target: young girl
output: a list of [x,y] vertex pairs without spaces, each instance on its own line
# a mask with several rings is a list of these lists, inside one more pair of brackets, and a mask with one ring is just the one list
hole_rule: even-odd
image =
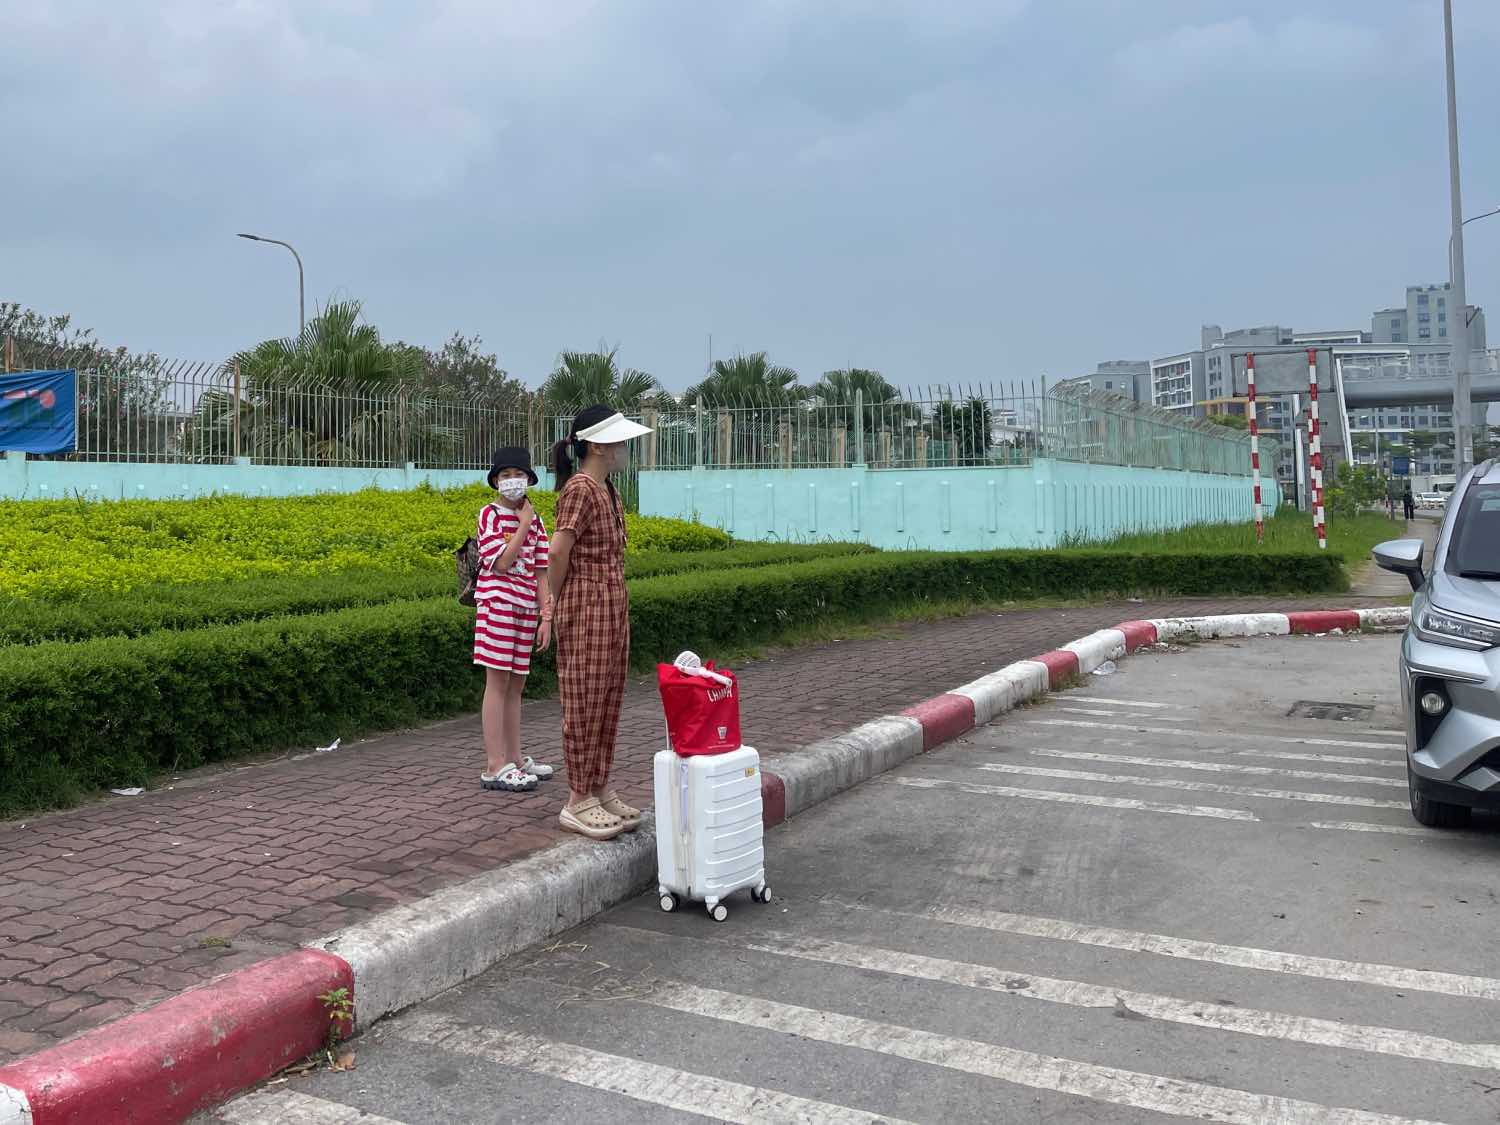
[[487,670],[481,718],[487,763],[481,778],[483,788],[517,792],[535,789],[539,779],[552,776],[553,769],[521,754],[520,707],[533,647],[545,648],[550,640],[552,609],[546,579],[550,543],[545,527],[526,498],[527,489],[537,483],[528,450],[514,447],[497,450],[487,480],[498,496],[479,514],[477,540],[482,564],[475,592],[477,610],[473,662]]

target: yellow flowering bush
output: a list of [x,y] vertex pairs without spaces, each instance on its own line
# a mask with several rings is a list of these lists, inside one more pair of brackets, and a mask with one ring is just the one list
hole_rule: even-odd
[[[481,485],[455,490],[367,491],[293,498],[216,497],[190,500],[98,502],[84,501],[0,501],[0,598],[67,599],[126,591],[146,584],[189,584],[258,577],[322,575],[373,568],[395,573],[452,567],[453,550],[474,530],[479,510],[494,494]],[[657,517],[627,516],[628,550],[634,552],[707,550],[728,547],[730,538],[718,529]],[[536,490],[530,499],[547,526],[552,526],[556,495]]]

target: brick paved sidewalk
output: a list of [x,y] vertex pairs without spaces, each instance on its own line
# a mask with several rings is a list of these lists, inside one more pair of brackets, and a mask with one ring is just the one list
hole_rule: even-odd
[[[561,775],[525,797],[482,791],[476,779],[483,763],[477,717],[467,717],[318,755],[202,773],[162,790],[33,819],[0,823],[0,1063],[13,1059],[229,971],[515,859],[560,838],[554,822],[567,790]],[[782,652],[741,669],[744,737],[765,755],[788,752],[1123,619],[1288,608],[1288,598],[1112,604],[1084,609],[1023,611],[893,629],[888,636]],[[653,682],[631,683],[625,706],[616,776],[627,801],[650,804],[650,757],[663,745],[663,721]],[[522,727],[535,757],[559,765],[559,708],[553,700],[526,703]],[[1370,603],[1358,598],[1320,598],[1306,604],[1319,608]]]

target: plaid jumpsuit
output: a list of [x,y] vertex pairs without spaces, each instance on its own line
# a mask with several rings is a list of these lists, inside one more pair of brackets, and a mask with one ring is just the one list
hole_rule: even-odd
[[623,569],[626,536],[622,504],[617,493],[579,471],[565,485],[556,504],[554,538],[567,529],[576,533],[567,572],[554,612],[559,689],[563,710],[563,749],[570,787],[577,792],[590,793],[607,785],[613,761],[628,664],[629,642],[628,598]]

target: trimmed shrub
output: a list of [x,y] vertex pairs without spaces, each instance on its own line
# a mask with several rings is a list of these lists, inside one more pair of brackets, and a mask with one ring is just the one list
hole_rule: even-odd
[[[483,678],[470,662],[472,613],[447,596],[191,630],[0,648],[0,814],[64,804],[92,789],[144,783],[152,772],[403,726],[477,707]],[[1128,554],[1082,550],[1045,552],[939,553],[872,553],[777,565],[674,574],[631,581],[632,660],[640,668],[692,647],[710,656],[726,648],[773,639],[791,625],[876,618],[892,609],[933,600],[987,602],[1038,596],[1154,592],[1182,594],[1332,591],[1347,587],[1338,559],[1319,554]],[[530,692],[550,691],[556,675],[550,650],[533,663]]]

